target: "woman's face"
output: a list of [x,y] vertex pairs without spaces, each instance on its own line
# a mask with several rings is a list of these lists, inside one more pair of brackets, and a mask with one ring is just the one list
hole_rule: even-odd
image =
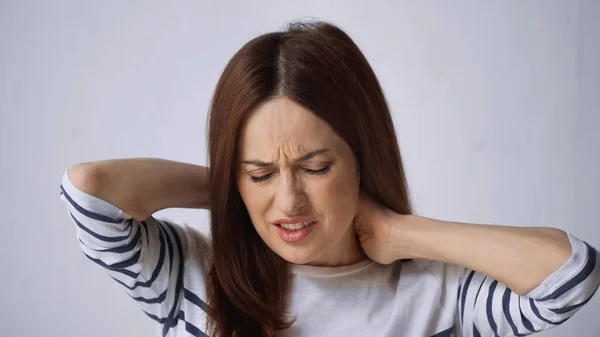
[[365,257],[353,232],[352,221],[356,213],[359,196],[359,174],[355,158],[349,146],[327,123],[305,108],[285,98],[276,98],[264,104],[251,115],[242,130],[239,145],[237,183],[255,229],[267,245],[281,257],[291,263],[327,266],[340,266],[357,262]]

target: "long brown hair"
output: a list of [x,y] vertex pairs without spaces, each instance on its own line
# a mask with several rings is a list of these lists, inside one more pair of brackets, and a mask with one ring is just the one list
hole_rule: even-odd
[[291,24],[285,31],[269,33],[253,39],[244,45],[230,60],[216,86],[209,114],[209,134],[211,235],[213,259],[207,285],[209,308],[208,328],[213,337],[234,336],[238,337],[271,336],[291,325],[291,318],[285,314],[288,279],[286,262],[267,247],[254,229],[236,184],[236,161],[238,137],[244,122],[255,109],[270,99],[284,96],[307,108],[328,123],[347,143],[354,152],[361,172],[361,189],[381,204],[398,213],[410,215],[411,209],[404,170],[390,112],[382,90],[372,69],[362,53],[348,35],[334,25],[322,22]]

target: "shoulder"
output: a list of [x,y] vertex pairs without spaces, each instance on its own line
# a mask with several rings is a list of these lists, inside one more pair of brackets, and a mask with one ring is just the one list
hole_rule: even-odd
[[403,263],[400,281],[405,288],[409,289],[411,294],[418,296],[420,303],[425,303],[429,307],[428,311],[451,321],[456,313],[458,297],[460,290],[462,276],[466,270],[462,267],[446,263],[440,261],[416,259],[408,261]]
[[414,259],[403,263],[403,275],[412,275],[422,281],[429,280],[433,281],[442,287],[454,286],[455,284],[458,288],[466,269],[463,267],[435,260],[419,259]]

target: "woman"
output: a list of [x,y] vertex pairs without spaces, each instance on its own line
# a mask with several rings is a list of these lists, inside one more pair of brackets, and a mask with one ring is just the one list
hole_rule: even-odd
[[[357,46],[343,31],[327,23],[294,24],[286,31],[267,34],[251,40],[231,59],[217,85],[210,112],[209,131],[210,172],[206,167],[157,159],[123,159],[77,164],[64,174],[61,194],[78,229],[81,247],[89,259],[104,267],[155,322],[163,336],[424,336],[521,336],[562,324],[593,296],[600,283],[599,253],[584,242],[557,229],[492,226],[446,222],[412,215],[405,176],[389,109],[375,75]],[[211,213],[211,241],[207,240],[187,226],[152,217],[156,211],[171,207],[207,208]]]

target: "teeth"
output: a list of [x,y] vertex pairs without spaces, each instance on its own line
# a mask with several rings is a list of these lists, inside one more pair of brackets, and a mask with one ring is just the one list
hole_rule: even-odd
[[289,231],[292,231],[299,230],[311,224],[313,222],[300,222],[302,223],[289,224],[281,223],[280,226],[285,229]]

